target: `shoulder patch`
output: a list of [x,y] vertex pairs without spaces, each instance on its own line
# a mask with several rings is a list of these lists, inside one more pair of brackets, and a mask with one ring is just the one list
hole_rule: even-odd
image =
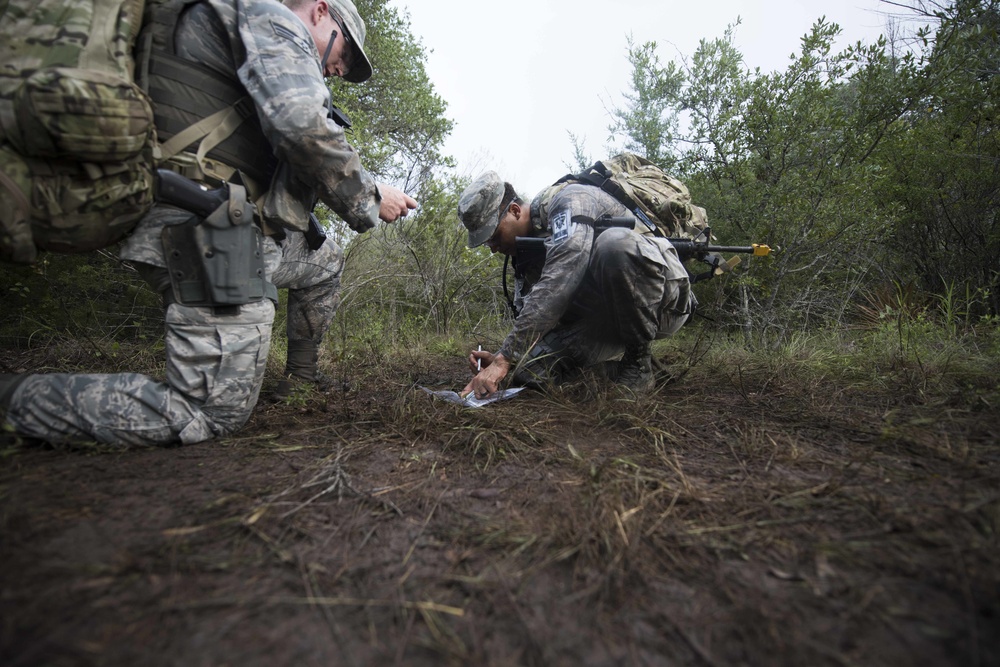
[[550,224],[552,232],[551,240],[553,244],[559,244],[566,240],[572,233],[574,224],[572,221],[569,208],[566,208],[550,215]]
[[270,23],[276,37],[288,40],[292,42],[300,49],[306,53],[311,55],[312,50],[309,44],[304,39],[291,29],[286,26],[276,22],[272,19]]

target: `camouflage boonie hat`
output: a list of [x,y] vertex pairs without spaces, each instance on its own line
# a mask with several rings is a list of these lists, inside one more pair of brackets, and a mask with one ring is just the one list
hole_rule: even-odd
[[461,195],[458,206],[458,215],[469,234],[468,247],[473,248],[481,245],[491,238],[499,222],[500,205],[505,189],[504,182],[496,172],[490,170],[480,175]]
[[364,21],[360,16],[352,0],[325,0],[333,11],[342,19],[343,26],[347,33],[354,48],[354,57],[352,66],[343,79],[355,83],[362,83],[371,77],[373,70],[372,66],[363,49],[366,33],[366,26]]

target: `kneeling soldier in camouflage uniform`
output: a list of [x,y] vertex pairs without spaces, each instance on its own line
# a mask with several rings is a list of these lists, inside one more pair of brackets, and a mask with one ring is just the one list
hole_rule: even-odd
[[676,332],[690,316],[694,302],[687,272],[668,240],[631,229],[614,227],[601,231],[593,223],[604,215],[629,216],[627,209],[614,198],[598,188],[581,184],[567,185],[546,202],[541,192],[529,206],[493,171],[478,177],[461,196],[458,213],[469,234],[469,248],[485,244],[489,249],[512,257],[517,266],[517,237],[545,238],[545,262],[517,279],[514,304],[518,314],[513,328],[497,352],[473,351],[469,358],[471,369],[483,366],[464,390],[481,397],[493,392],[512,370],[514,383],[533,385],[564,380],[580,370],[622,357],[611,374],[622,384],[636,391],[651,389],[654,383],[650,346],[653,340]]
[[[232,433],[246,422],[258,399],[268,355],[278,287],[289,287],[289,375],[304,381],[314,380],[318,346],[338,305],[343,253],[332,241],[310,247],[303,233],[316,200],[322,200],[358,232],[402,217],[417,203],[398,189],[374,181],[334,120],[325,76],[339,76],[353,82],[365,81],[373,72],[363,49],[366,27],[350,0],[191,0],[170,0],[152,6],[158,13],[147,24],[146,54],[136,55],[149,93],[155,103],[157,131],[171,170],[213,188],[226,181],[229,199],[208,215],[177,201],[158,204],[139,224],[121,252],[166,300],[166,383],[133,373],[107,375],[55,374],[0,377],[0,414],[17,433],[50,441],[90,438],[109,444],[157,445],[198,442]],[[216,257],[227,252],[241,262],[219,262]],[[198,188],[189,195],[194,200],[204,192]]]

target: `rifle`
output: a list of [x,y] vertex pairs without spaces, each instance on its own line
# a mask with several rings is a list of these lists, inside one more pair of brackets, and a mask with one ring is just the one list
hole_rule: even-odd
[[[711,230],[706,227],[696,239],[678,238],[666,238],[676,250],[682,263],[695,259],[710,265],[713,269],[707,274],[701,274],[691,277],[692,283],[731,271],[741,261],[737,256],[727,261],[723,260],[720,253],[734,253],[749,254],[753,256],[767,256],[773,251],[770,246],[763,244],[753,244],[745,246],[716,245],[711,243]],[[539,268],[544,264],[545,256],[544,238],[516,237],[515,276],[521,277],[532,268]],[[635,219],[629,216],[623,217],[614,217],[605,214],[593,222],[596,235],[611,227],[634,228]]]
[[[710,229],[706,228],[702,233],[704,240],[672,238],[667,239],[676,250],[682,263],[695,259],[709,265],[712,269],[700,274],[690,275],[691,284],[732,271],[742,261],[738,256],[734,256],[727,260],[723,259],[721,253],[734,253],[747,254],[760,257],[769,256],[772,251],[771,247],[765,244],[752,244],[748,246],[733,246],[712,244],[707,240],[711,238]],[[775,252],[780,249],[775,247]]]
[[[708,271],[698,274],[689,274],[690,282],[695,283],[732,271],[742,260],[736,256],[725,261],[720,253],[738,253],[761,257],[770,255],[772,248],[764,244],[753,244],[746,246],[715,245],[710,242],[711,236],[710,228],[705,227],[696,239],[678,238],[666,238],[676,250],[682,263],[694,259],[707,264],[711,267]],[[516,253],[514,260],[514,272],[516,278],[522,278],[530,271],[540,271],[544,265],[546,252],[545,239],[533,237],[515,237]],[[635,219],[631,217],[615,217],[604,215],[594,221],[595,235],[611,227],[622,227],[634,229]],[[514,308],[507,286],[505,262],[503,277],[503,288],[509,304]],[[775,246],[774,251],[781,250]]]

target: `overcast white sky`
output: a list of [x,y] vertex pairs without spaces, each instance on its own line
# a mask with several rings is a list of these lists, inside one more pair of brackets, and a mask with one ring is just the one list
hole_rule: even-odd
[[396,7],[408,11],[413,34],[421,40],[428,53],[427,72],[456,126],[444,150],[457,159],[459,172],[472,176],[493,168],[528,197],[566,173],[573,154],[569,131],[585,140],[586,152],[594,159],[605,157],[610,119],[608,109],[620,104],[631,72],[627,60],[627,38],[630,34],[636,44],[657,40],[661,62],[693,55],[699,40],[721,37],[727,25],[742,19],[734,38],[748,69],[783,70],[803,37],[821,15],[842,27],[840,49],[859,40],[871,43],[885,30],[878,0],[770,0],[766,3],[731,0],[603,0],[508,0],[504,2],[440,0],[391,0]]

